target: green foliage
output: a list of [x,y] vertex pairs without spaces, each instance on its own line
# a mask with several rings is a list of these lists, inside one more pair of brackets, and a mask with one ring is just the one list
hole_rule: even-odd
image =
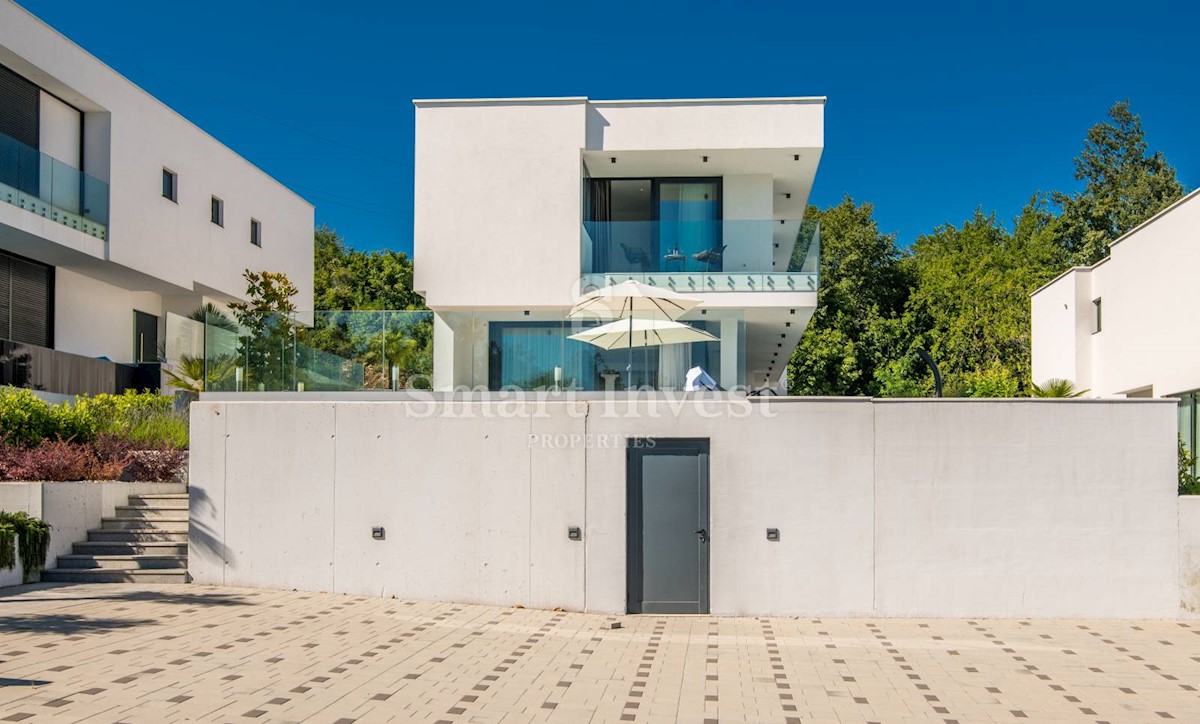
[[1140,121],[1123,102],[1109,110],[1109,120],[1091,127],[1075,166],[1075,177],[1086,184],[1078,194],[1034,193],[1010,228],[981,208],[961,224],[943,224],[900,251],[891,235],[880,233],[869,204],[856,204],[848,198],[835,206],[805,214],[821,221],[822,259],[818,307],[790,362],[791,393],[812,395],[930,396],[933,390],[932,373],[915,353],[926,348],[941,367],[947,396],[1009,396],[1039,393],[1031,378],[1030,294],[1073,264],[1097,262],[1106,252],[1110,242],[1180,197],[1184,191],[1161,153],[1149,154]]
[[214,304],[210,302],[204,304],[188,315],[188,318],[208,325],[235,332],[238,331],[236,323],[222,310]]
[[245,383],[249,387],[260,384],[269,390],[291,389],[296,323],[294,319],[295,305],[292,299],[299,291],[285,274],[267,271],[255,272],[248,269],[242,273],[247,282],[246,296],[250,301],[230,304],[240,330],[238,358],[246,363]]
[[1066,260],[1049,230],[1053,226],[1043,198],[1035,195],[1018,218],[1011,234],[994,217],[977,210],[973,217],[960,226],[944,225],[929,235],[917,238],[908,261],[915,281],[905,312],[906,333],[923,341],[949,381],[959,377],[968,389],[980,380],[963,376],[990,369],[993,379],[1001,379],[993,369],[1002,365],[1017,385],[1015,392],[1028,387],[1031,361],[1029,294],[1059,273]]
[[1078,390],[1072,381],[1059,378],[1051,378],[1040,384],[1034,383],[1031,387],[1031,396],[1039,398],[1079,398],[1089,390]]
[[999,362],[995,362],[985,369],[973,370],[968,371],[949,381],[945,387],[953,389],[956,394],[944,393],[948,396],[959,396],[981,398],[1008,398],[1018,396],[1018,382],[1014,374],[1010,369]]
[[1140,117],[1132,112],[1128,100],[1114,104],[1108,111],[1109,121],[1099,123],[1089,128],[1082,153],[1075,160],[1075,179],[1085,182],[1084,190],[1074,194],[1054,193],[1054,201],[1062,208],[1060,244],[1071,256],[1075,264],[1090,265],[1107,256],[1109,243],[1183,196],[1184,189],[1177,179],[1175,170],[1160,152],[1149,154]]
[[354,250],[329,226],[321,226],[314,233],[315,257],[314,295],[316,310],[425,310],[423,299],[413,291],[413,264],[404,253],[383,250],[368,252]]
[[208,387],[222,390],[229,379],[235,375],[236,359],[233,355],[223,354],[215,354],[207,358],[184,354],[175,363],[173,368],[164,365],[162,369],[168,378],[167,385],[172,388],[197,393],[202,392]]
[[3,444],[21,446],[35,446],[46,440],[91,442],[102,436],[108,436],[131,443],[139,449],[186,449],[188,444],[188,421],[173,409],[173,398],[153,393],[128,391],[120,395],[79,396],[71,403],[49,404],[26,389],[3,387],[0,391],[0,428],[3,432]]
[[16,565],[16,552],[13,548],[18,548],[23,571],[23,580],[27,583],[37,581],[46,561],[50,539],[50,527],[45,521],[22,512],[11,513],[0,510],[0,568],[11,570]]
[[839,205],[821,211],[811,207],[805,216],[820,219],[822,248],[817,309],[790,361],[791,393],[801,395],[876,395],[881,388],[876,372],[885,363],[901,335],[899,317],[909,292],[910,282],[893,235],[880,233],[870,203],[857,204],[847,196]]
[[1178,495],[1200,495],[1200,477],[1195,474],[1197,460],[1195,456],[1191,454],[1183,441],[1181,436],[1178,441]]
[[53,439],[62,436],[62,427],[59,420],[50,406],[34,394],[31,390],[6,386],[0,388],[0,433],[3,437],[3,442],[16,445],[35,445],[43,439]]

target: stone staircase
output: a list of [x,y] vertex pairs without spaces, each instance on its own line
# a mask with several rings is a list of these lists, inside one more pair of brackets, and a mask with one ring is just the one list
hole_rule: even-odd
[[42,582],[104,583],[123,582],[152,583],[187,583],[188,493],[130,495],[125,506],[117,506],[115,517],[102,519],[101,529],[89,530],[87,541],[74,543],[72,554],[59,556],[55,568],[44,570],[41,577]]

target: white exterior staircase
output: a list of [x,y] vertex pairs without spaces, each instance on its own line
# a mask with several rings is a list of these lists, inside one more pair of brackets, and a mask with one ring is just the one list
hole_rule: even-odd
[[55,567],[42,571],[42,582],[106,583],[123,582],[154,583],[187,583],[188,493],[130,495],[125,506],[116,506],[115,517],[102,519],[101,528],[88,531],[88,541],[74,543],[72,554],[59,556]]

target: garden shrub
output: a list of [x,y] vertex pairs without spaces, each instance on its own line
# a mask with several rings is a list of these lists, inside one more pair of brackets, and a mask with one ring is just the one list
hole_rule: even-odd
[[29,390],[7,386],[0,388],[0,437],[4,442],[14,445],[35,445],[44,439],[55,439],[61,437],[62,429],[53,409]]
[[0,440],[10,445],[36,446],[45,441],[60,440],[90,442],[107,435],[123,439],[140,449],[186,449],[188,445],[188,422],[185,414],[174,410],[174,398],[155,393],[127,391],[120,395],[78,396],[73,404],[50,405],[26,389],[0,386]]
[[16,550],[18,547],[23,571],[23,581],[27,583],[35,581],[44,567],[47,556],[50,539],[50,527],[45,521],[22,512],[11,513],[0,511],[0,568],[11,570],[16,564]]

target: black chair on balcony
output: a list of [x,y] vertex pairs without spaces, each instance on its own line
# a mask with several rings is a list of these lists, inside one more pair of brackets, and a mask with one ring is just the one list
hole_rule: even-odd
[[640,267],[641,272],[648,271],[650,258],[648,252],[643,249],[629,246],[621,241],[620,245],[624,254],[627,263],[632,267]]
[[692,255],[694,261],[705,264],[705,272],[720,271],[723,259],[723,253],[728,245],[723,245],[708,249]]

